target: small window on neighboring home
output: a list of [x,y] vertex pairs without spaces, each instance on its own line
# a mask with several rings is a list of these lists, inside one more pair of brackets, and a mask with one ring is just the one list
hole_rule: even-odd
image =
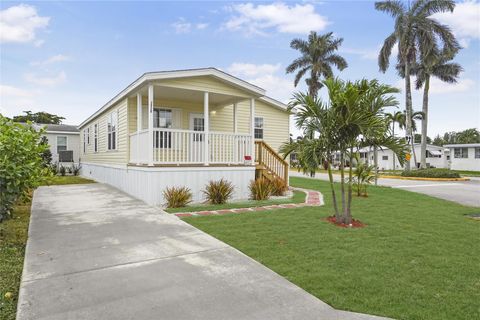
[[90,145],[90,127],[88,127],[87,130],[87,145]]
[[478,159],[480,158],[480,147],[476,147],[478,148],[475,148],[475,158]]
[[117,148],[118,132],[118,114],[116,110],[108,115],[107,122],[107,128],[108,126],[107,135],[107,149],[110,150],[116,150]]
[[264,135],[263,131],[264,125],[263,117],[255,117],[254,120],[254,138],[257,139],[263,139]]
[[86,144],[87,146],[86,141],[86,131],[84,128],[83,133],[83,152],[85,155],[86,151]]
[[383,155],[382,158],[382,160],[388,160],[388,155]]
[[454,148],[454,158],[468,158],[468,148]]
[[94,152],[97,152],[98,150],[98,124],[95,124],[94,127]]
[[67,137],[65,136],[57,136],[57,153],[59,153],[59,151],[66,151],[67,149]]

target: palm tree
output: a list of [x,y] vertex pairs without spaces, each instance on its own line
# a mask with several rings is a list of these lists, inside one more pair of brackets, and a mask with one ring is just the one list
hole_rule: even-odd
[[[392,137],[396,138],[395,137],[395,125],[397,122],[400,126],[400,130],[402,128],[403,124],[401,124],[401,123],[404,118],[404,113],[400,111],[395,111],[397,112],[389,113],[388,113],[385,115],[388,122],[392,124]],[[396,158],[394,155],[393,160],[393,170],[395,170],[396,166]]]
[[421,133],[421,155],[420,168],[426,168],[426,151],[427,139],[428,117],[428,99],[430,84],[430,79],[432,76],[448,83],[456,83],[459,75],[463,70],[460,65],[451,61],[458,50],[458,48],[452,52],[446,53],[438,53],[437,50],[432,50],[429,55],[422,56],[419,64],[415,68],[414,72],[416,75],[416,88],[418,91],[423,85],[423,100],[422,111],[423,115]]
[[[404,2],[397,0],[375,2],[375,9],[389,14],[395,19],[394,30],[385,40],[379,54],[378,62],[380,70],[384,72],[388,69],[390,56],[394,45],[398,43],[398,61],[404,68],[406,108],[407,115],[406,120],[406,136],[412,136],[411,118],[412,110],[411,81],[410,83],[411,68],[417,59],[418,51],[425,55],[434,47],[438,38],[446,47],[451,45],[454,37],[449,28],[433,19],[430,16],[435,13],[448,11],[453,12],[455,5],[454,0],[437,0],[433,1],[421,0],[416,0],[411,4],[409,0],[406,7]],[[410,170],[410,162],[406,162],[406,170]]]
[[[348,178],[345,177],[345,162],[354,163],[355,151],[368,144],[374,143],[388,147],[403,161],[405,153],[405,145],[399,140],[389,136],[382,106],[386,104],[391,105],[396,100],[387,93],[391,90],[395,90],[390,87],[381,85],[375,80],[371,81],[345,82],[338,79],[329,78],[321,83],[327,88],[329,97],[328,103],[324,103],[318,98],[299,93],[295,94],[289,106],[289,110],[295,109],[295,123],[297,127],[307,133],[306,138],[296,145],[290,142],[282,146],[281,152],[286,156],[291,152],[304,153],[300,156],[305,166],[303,171],[307,172],[322,160],[326,161],[332,195],[336,221],[343,223],[350,224],[352,220],[351,209],[353,173],[351,164],[348,170]],[[341,211],[338,205],[331,170],[331,165],[336,151],[340,156],[340,173]]]
[[332,32],[322,35],[318,35],[315,31],[311,31],[307,41],[298,38],[291,40],[290,47],[300,52],[301,56],[293,61],[286,69],[286,73],[293,73],[297,71],[293,85],[297,86],[301,79],[309,72],[309,77],[305,80],[308,87],[309,96],[316,97],[319,89],[323,86],[320,80],[333,77],[333,72],[332,67],[336,67],[340,71],[344,70],[348,65],[345,59],[341,56],[335,53],[343,42],[343,38],[334,38]]

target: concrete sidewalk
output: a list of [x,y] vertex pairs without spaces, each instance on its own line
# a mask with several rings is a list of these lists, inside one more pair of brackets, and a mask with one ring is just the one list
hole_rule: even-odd
[[78,185],[42,187],[36,190],[34,196],[25,263],[21,285],[17,319],[90,319],[317,319],[378,319],[382,318],[335,310],[329,306],[237,250],[170,215],[103,184]]

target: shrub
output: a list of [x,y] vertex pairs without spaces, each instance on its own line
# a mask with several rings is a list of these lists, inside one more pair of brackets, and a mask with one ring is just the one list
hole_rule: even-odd
[[57,175],[59,172],[58,164],[56,163],[51,163],[49,167],[50,171],[53,175]]
[[62,165],[60,165],[59,170],[58,169],[60,175],[63,176],[67,175],[66,174],[66,168]]
[[278,178],[274,178],[271,182],[270,180],[271,190],[271,195],[276,196],[283,196],[287,190],[288,189],[287,185],[283,179]]
[[66,171],[68,174],[72,174],[72,168],[70,167],[65,167]]
[[227,200],[231,198],[233,194],[234,188],[231,182],[223,179],[216,181],[209,181],[205,188],[202,192],[205,194],[207,202],[211,204],[223,204],[227,202]]
[[249,186],[250,192],[250,196],[252,200],[266,200],[270,197],[272,190],[272,184],[268,180],[263,178],[259,178],[259,179],[251,181],[250,185]]
[[43,170],[43,161],[41,155],[48,146],[44,144],[39,144],[42,131],[38,132],[29,125],[24,126],[14,122],[0,115],[0,221],[11,216],[11,211],[14,204],[24,196],[32,189],[36,187],[44,180],[45,170]]
[[426,169],[422,169],[406,171],[402,172],[401,175],[405,177],[416,177],[437,178],[460,178],[460,177],[459,173],[448,169],[438,168],[428,168]]
[[367,188],[375,179],[374,168],[373,164],[372,166],[360,161],[357,157],[357,164],[353,172],[352,182],[354,191],[357,193],[357,196],[361,196],[368,197]]
[[169,208],[173,208],[184,207],[189,203],[192,201],[192,194],[189,188],[185,187],[174,187],[168,188],[168,187],[163,191],[163,195],[166,201],[166,206]]
[[71,172],[74,176],[78,176],[80,172],[81,167],[80,165],[76,166],[74,163],[71,168]]
[[43,136],[42,136],[39,144],[46,145],[45,149],[44,150],[41,154],[41,155],[43,162],[44,167],[48,167],[51,165],[52,159],[52,154],[49,147],[47,137]]

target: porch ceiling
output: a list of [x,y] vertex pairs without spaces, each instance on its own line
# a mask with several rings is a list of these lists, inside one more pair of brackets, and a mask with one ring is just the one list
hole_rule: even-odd
[[[197,103],[203,105],[204,93],[205,92],[180,88],[176,88],[158,85],[154,85],[154,95],[155,99],[163,99],[168,100],[181,101],[193,103]],[[209,102],[210,106],[223,106],[232,104],[246,99],[243,97],[239,97],[231,95],[227,95],[218,93],[209,93]],[[142,95],[147,96],[148,92],[146,88],[140,91]]]

